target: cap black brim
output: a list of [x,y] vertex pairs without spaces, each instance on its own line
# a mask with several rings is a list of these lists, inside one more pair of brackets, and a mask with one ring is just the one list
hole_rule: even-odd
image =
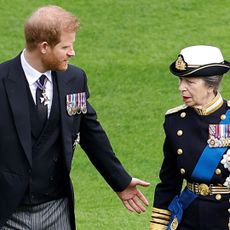
[[177,76],[182,77],[196,77],[200,76],[202,77],[209,76],[222,75],[229,71],[230,67],[230,63],[226,61],[225,61],[222,63],[216,63],[204,65],[197,67],[187,67],[186,70],[179,70],[175,68],[175,65],[176,61],[170,65],[170,69],[171,73]]

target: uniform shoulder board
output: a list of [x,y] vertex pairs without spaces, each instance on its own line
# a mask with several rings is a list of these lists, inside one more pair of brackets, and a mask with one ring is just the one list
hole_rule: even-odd
[[230,100],[227,101],[227,106],[230,107]]
[[179,106],[178,106],[168,110],[165,114],[166,115],[172,114],[182,110],[188,107],[188,106],[184,104]]

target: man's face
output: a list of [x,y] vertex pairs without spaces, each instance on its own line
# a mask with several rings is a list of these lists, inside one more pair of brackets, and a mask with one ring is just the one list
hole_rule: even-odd
[[42,63],[46,70],[57,71],[64,71],[66,70],[68,66],[68,62],[71,57],[75,55],[75,52],[73,48],[73,45],[75,41],[75,37],[76,33],[74,32],[69,33],[65,32],[62,32],[60,42],[56,45],[54,47],[48,46],[46,54],[42,57]]

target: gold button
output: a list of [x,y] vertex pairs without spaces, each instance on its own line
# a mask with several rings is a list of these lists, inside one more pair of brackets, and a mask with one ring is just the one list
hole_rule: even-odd
[[182,149],[178,149],[177,151],[178,155],[179,155],[183,154],[183,150]]
[[185,174],[185,169],[183,168],[181,168],[180,171],[181,174]]
[[230,212],[230,207],[228,210],[229,214]]
[[215,171],[216,174],[219,175],[221,174],[221,169],[217,168]]
[[184,118],[186,115],[185,111],[184,113],[183,111],[180,115],[181,118]]
[[215,196],[216,200],[221,200],[222,197],[221,194],[218,194]]
[[182,130],[178,130],[177,133],[178,136],[182,136],[183,135],[183,131]]
[[220,120],[225,120],[226,119],[226,115],[224,114],[222,114],[220,118],[222,119]]

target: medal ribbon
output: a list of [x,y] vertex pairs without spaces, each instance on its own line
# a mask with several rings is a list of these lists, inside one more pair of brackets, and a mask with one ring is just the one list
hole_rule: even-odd
[[[210,148],[208,144],[203,151],[203,152],[200,157],[194,170],[191,177],[194,179],[198,179],[203,181],[208,182],[210,181],[216,168],[220,161],[223,155],[227,149],[227,147],[222,147]],[[220,124],[224,124],[226,125],[230,123],[230,110],[228,110],[225,115],[226,115],[226,119],[220,122]],[[219,133],[220,137],[223,133],[221,135],[221,131],[219,129]]]
[[40,78],[35,82],[36,86],[37,87],[43,91],[45,91],[45,86],[47,82],[48,78],[47,80],[47,76],[44,80],[43,86],[40,82]]

